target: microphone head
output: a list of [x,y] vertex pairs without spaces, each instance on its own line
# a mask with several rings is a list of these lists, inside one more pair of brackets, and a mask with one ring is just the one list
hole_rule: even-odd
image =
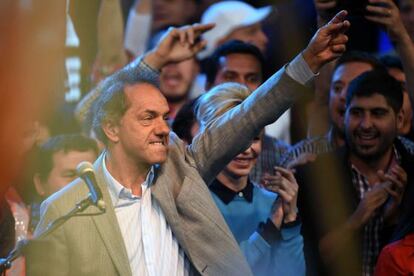
[[85,174],[86,173],[92,172],[93,174],[94,170],[93,166],[90,162],[84,161],[80,163],[79,163],[76,170],[79,177]]

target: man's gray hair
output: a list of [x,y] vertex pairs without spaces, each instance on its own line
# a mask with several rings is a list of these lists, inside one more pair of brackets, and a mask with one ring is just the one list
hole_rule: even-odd
[[92,128],[97,138],[107,146],[108,144],[108,139],[102,128],[105,123],[118,124],[120,120],[128,109],[130,105],[125,93],[125,87],[128,86],[145,83],[154,86],[152,83],[144,81],[136,81],[133,83],[128,83],[124,81],[120,81],[118,80],[107,86],[93,104],[90,111],[92,116]]

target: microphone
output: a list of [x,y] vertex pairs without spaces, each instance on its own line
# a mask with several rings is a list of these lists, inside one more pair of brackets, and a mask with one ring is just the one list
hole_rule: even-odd
[[98,185],[97,184],[93,167],[94,166],[90,163],[85,161],[80,163],[77,167],[77,175],[87,184],[89,191],[90,198],[93,204],[99,208],[100,210],[105,211],[106,207],[106,205],[102,197],[102,193]]

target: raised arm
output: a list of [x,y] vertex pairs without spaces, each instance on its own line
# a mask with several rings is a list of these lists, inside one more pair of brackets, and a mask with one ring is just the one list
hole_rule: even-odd
[[[295,99],[303,94],[304,84],[313,78],[314,74],[318,72],[323,65],[339,57],[345,50],[345,44],[348,38],[344,33],[351,24],[345,20],[347,12],[341,11],[330,22],[318,30],[304,51],[300,54],[288,65],[277,72],[256,90],[241,104],[221,116],[205,131],[201,135],[197,135],[189,149],[207,185],[213,180],[215,176],[232,158],[246,147],[264,126],[273,122],[291,106]],[[231,85],[227,84],[214,88],[217,89],[232,89]]]
[[401,19],[399,10],[395,3],[391,0],[369,0],[369,4],[366,9],[372,14],[365,17],[371,21],[383,25],[386,29],[392,42],[394,43],[396,50],[400,57],[403,66],[404,72],[406,75],[407,88],[410,98],[411,105],[414,106],[414,41],[412,41]]
[[139,57],[135,60],[120,70],[105,79],[101,82],[79,102],[75,110],[75,117],[81,122],[85,119],[87,114],[93,103],[99,96],[106,87],[118,81],[123,81],[128,83],[132,83],[139,80],[144,80],[158,86],[158,79],[159,71],[165,64],[182,61],[191,58],[205,46],[205,42],[199,39],[200,35],[214,27],[214,24],[193,24],[195,25],[186,26],[179,28],[170,28],[159,42],[155,48],[144,55]]

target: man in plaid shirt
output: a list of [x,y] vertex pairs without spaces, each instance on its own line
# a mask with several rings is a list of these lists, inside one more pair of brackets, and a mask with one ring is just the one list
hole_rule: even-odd
[[299,195],[299,207],[303,220],[305,248],[309,274],[322,275],[372,275],[379,252],[387,242],[399,217],[407,204],[404,199],[404,191],[406,186],[410,187],[414,177],[414,157],[397,138],[398,129],[402,123],[402,90],[398,82],[382,70],[372,70],[364,73],[351,82],[346,98],[345,129],[346,145],[334,152],[319,156],[316,162],[307,165],[299,171],[298,180],[301,191]]

